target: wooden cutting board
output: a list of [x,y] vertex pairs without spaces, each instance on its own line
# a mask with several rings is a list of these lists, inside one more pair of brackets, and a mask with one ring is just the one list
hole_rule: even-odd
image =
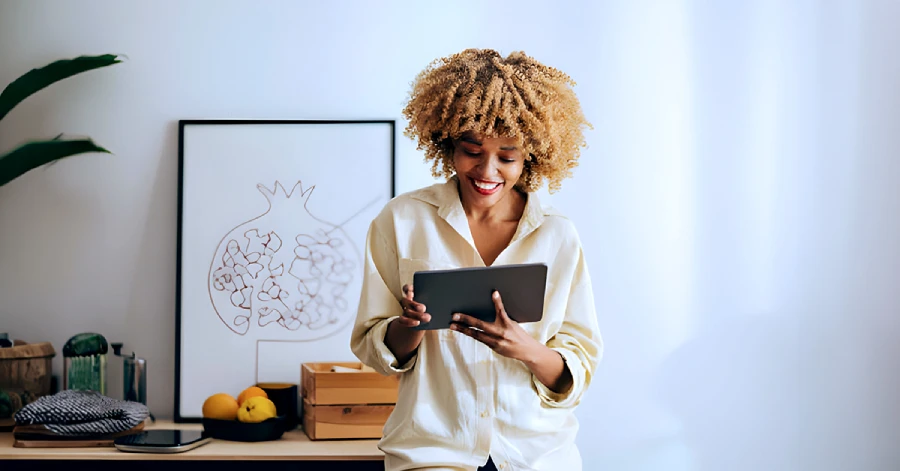
[[114,446],[113,438],[108,439],[80,440],[24,440],[14,439],[13,447],[20,448],[70,448],[93,447],[110,447]]
[[[123,432],[104,437],[94,438],[68,438],[53,436],[49,436],[46,438],[40,437],[33,433],[28,438],[14,437],[13,447],[18,448],[71,448],[94,447],[113,447],[115,437],[137,433],[143,430],[145,423],[142,422],[131,429]],[[29,427],[19,427],[18,430],[28,430]]]

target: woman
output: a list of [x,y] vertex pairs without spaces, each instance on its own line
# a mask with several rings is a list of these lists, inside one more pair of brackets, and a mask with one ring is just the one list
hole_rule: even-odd
[[[555,192],[577,162],[586,123],[568,76],[519,52],[504,58],[494,50],[468,50],[433,62],[415,79],[404,114],[409,121],[406,132],[432,162],[433,175],[448,177],[446,181],[393,198],[369,227],[360,305],[350,345],[359,360],[386,375],[400,375],[399,397],[380,442],[387,470],[427,469],[580,470],[582,462],[574,441],[578,424],[573,413],[590,383],[603,351],[589,276],[578,235],[571,221],[538,201],[534,192],[546,182]],[[430,319],[427,307],[414,301],[412,278],[415,271],[540,262],[548,265],[548,279],[543,320],[518,325],[503,308],[503,293],[492,294],[498,317],[487,324],[461,312],[451,329],[420,331],[412,328]]]

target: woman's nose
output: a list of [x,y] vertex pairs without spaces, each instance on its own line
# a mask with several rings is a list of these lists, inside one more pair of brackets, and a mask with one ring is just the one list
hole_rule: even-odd
[[498,165],[497,158],[490,156],[484,156],[478,166],[478,171],[484,176],[488,176],[496,174],[499,167]]

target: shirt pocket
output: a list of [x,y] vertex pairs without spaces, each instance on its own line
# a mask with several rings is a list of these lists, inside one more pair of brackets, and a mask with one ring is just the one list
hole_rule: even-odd
[[419,271],[426,271],[440,269],[441,264],[427,259],[411,258],[399,258],[399,264],[400,286],[402,293],[402,287],[407,284],[412,286],[413,282],[414,274]]

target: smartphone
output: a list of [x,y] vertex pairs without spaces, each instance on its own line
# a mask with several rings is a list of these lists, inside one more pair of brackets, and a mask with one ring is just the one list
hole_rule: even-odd
[[149,430],[134,434],[114,438],[114,445],[118,450],[128,452],[159,453],[179,453],[196,448],[209,442],[213,439],[202,431],[184,430]]

